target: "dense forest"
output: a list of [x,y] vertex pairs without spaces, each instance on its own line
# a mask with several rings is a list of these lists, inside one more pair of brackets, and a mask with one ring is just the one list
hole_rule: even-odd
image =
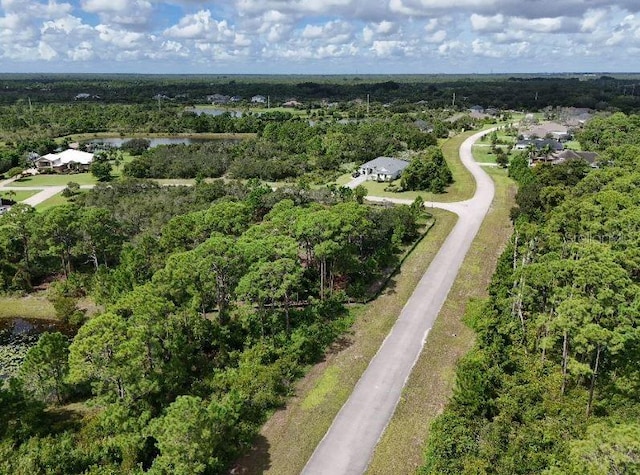
[[[0,473],[78,473],[224,473],[227,463],[248,447],[270,410],[280,405],[305,366],[318,360],[331,342],[351,324],[345,301],[370,297],[396,265],[404,249],[419,237],[428,218],[419,200],[414,206],[376,207],[362,205],[362,193],[336,188],[274,190],[257,182],[198,182],[194,187],[161,187],[149,181],[129,179],[100,185],[70,203],[38,213],[26,205],[17,205],[0,218],[0,283],[5,290],[27,289],[52,275],[67,276],[54,284],[49,293],[59,318],[79,328],[72,340],[59,333],[47,333],[29,350],[17,376],[0,389]],[[77,303],[87,293],[105,309],[87,319]]]
[[73,102],[78,94],[86,94],[90,102],[129,104],[152,103],[158,95],[170,101],[185,104],[203,103],[208,95],[219,94],[242,97],[246,101],[254,95],[270,96],[274,103],[286,101],[293,97],[306,103],[328,100],[335,101],[365,100],[367,95],[376,102],[414,103],[425,100],[431,108],[451,107],[454,92],[458,106],[464,108],[477,104],[505,109],[539,110],[549,106],[581,107],[604,110],[636,111],[640,105],[640,92],[636,94],[637,79],[632,77],[619,79],[608,76],[593,78],[571,77],[499,76],[398,76],[376,77],[336,76],[318,77],[290,76],[286,77],[232,76],[172,76],[116,75],[107,77],[86,75],[5,75],[0,77],[0,103],[7,104],[30,100],[40,103]]
[[578,161],[530,169],[523,157],[511,161],[510,174],[520,183],[516,208],[511,212],[516,224],[513,240],[502,256],[490,288],[490,298],[469,306],[465,319],[477,334],[476,346],[458,365],[455,394],[442,415],[433,423],[422,474],[495,474],[582,474],[637,473],[640,469],[640,413],[638,359],[640,355],[640,279],[638,253],[640,214],[638,126],[640,117],[619,114],[591,122],[579,138],[602,152],[601,168],[593,171]]

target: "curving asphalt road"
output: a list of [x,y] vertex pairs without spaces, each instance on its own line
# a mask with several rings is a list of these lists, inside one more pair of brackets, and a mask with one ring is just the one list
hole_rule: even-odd
[[[415,289],[389,334],[357,384],[353,392],[336,417],[328,431],[307,463],[302,473],[308,475],[326,475],[361,474],[365,472],[377,443],[391,418],[412,369],[420,354],[427,336],[452,286],[467,253],[493,200],[495,188],[491,179],[474,160],[471,151],[472,144],[489,131],[485,130],[470,137],[460,147],[460,157],[462,162],[475,178],[477,186],[474,196],[469,200],[453,203],[428,202],[425,206],[445,209],[458,214],[459,219]],[[372,201],[385,201],[383,198],[366,197]],[[386,199],[393,202],[406,203],[408,200]]]

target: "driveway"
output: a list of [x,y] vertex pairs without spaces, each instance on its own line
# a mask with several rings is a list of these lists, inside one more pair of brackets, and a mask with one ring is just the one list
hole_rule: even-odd
[[[421,352],[428,334],[452,286],[467,253],[491,204],[495,192],[493,181],[474,160],[471,153],[471,145],[489,130],[470,136],[460,147],[460,157],[462,162],[475,178],[477,185],[475,194],[470,200],[454,203],[425,203],[425,206],[442,208],[458,213],[459,219],[415,289],[389,334],[363,374],[351,395],[337,415],[328,431],[307,463],[302,473],[309,475],[324,474],[328,475],[361,474],[365,472],[376,445],[392,416],[411,371]],[[372,201],[380,201],[384,198],[366,197]],[[386,199],[395,202],[405,202],[401,200]]]
[[366,181],[367,175],[363,174],[362,174],[355,178],[354,178],[344,186],[353,189],[362,184]]

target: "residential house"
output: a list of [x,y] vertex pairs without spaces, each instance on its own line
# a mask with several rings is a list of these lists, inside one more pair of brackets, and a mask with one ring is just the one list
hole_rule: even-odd
[[514,147],[515,150],[526,150],[532,147],[539,152],[547,150],[551,152],[558,152],[564,150],[564,145],[557,140],[553,139],[537,139],[527,139],[521,140],[516,143]]
[[207,97],[207,101],[213,104],[227,104],[230,100],[230,96],[225,95],[215,93],[217,94],[208,95]]
[[404,170],[410,163],[406,161],[389,157],[379,157],[360,166],[359,173],[366,176],[368,180],[372,180],[382,182],[390,182],[399,178]]
[[570,160],[584,160],[592,168],[598,168],[598,160],[599,156],[596,152],[580,151],[567,150],[563,150],[563,151],[550,155],[547,160],[545,160],[546,163],[550,163],[554,165],[563,163]]
[[33,162],[38,170],[51,170],[62,173],[74,170],[88,171],[94,157],[94,154],[77,150],[69,149],[59,153],[52,153],[42,156]]
[[255,95],[251,97],[251,103],[258,104],[263,104],[267,102],[267,98],[265,96],[261,95]]
[[291,107],[289,108],[299,107],[303,105],[302,103],[294,99],[290,99],[292,100],[287,101],[282,104],[282,107]]

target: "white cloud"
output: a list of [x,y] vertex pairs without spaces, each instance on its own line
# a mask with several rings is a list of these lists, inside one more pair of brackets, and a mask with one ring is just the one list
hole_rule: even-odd
[[513,28],[526,31],[546,33],[553,33],[561,30],[563,25],[562,18],[542,18],[530,19],[519,17],[515,17],[510,20],[510,27]]
[[505,24],[505,19],[504,15],[500,14],[495,15],[491,16],[486,16],[480,15],[473,13],[470,18],[473,30],[483,32],[495,32],[499,31],[503,29]]
[[45,61],[49,61],[53,59],[59,55],[51,46],[46,43],[41,41],[38,46],[39,57]]

